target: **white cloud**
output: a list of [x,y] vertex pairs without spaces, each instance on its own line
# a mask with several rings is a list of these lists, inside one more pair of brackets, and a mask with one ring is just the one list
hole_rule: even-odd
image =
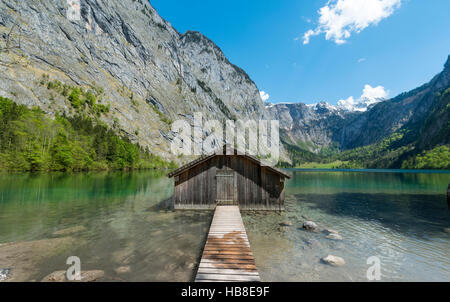
[[372,87],[369,85],[365,85],[362,96],[361,96],[360,100],[366,100],[366,103],[368,103],[368,105],[379,102],[380,99],[385,99],[388,97],[389,93],[383,86]]
[[347,99],[343,100],[339,100],[338,103],[338,107],[339,107],[345,110],[350,111],[354,111],[354,109],[356,105],[357,104],[352,96]]
[[344,110],[351,111],[358,111],[362,112],[367,111],[370,106],[375,104],[384,100],[388,97],[389,93],[383,86],[372,87],[372,86],[366,84],[363,90],[361,97],[357,101],[352,96],[344,100],[338,100],[338,107]]
[[310,37],[316,35],[315,31],[311,30],[310,30],[306,32],[303,37],[303,44],[309,44],[310,40]]
[[303,37],[303,43],[308,45],[311,37],[325,33],[326,40],[332,40],[337,44],[343,44],[350,37],[352,33],[358,33],[372,25],[376,25],[382,20],[392,15],[395,10],[400,7],[402,0],[329,0],[326,5],[319,10],[319,24],[315,30],[310,30],[305,33]]
[[263,91],[260,91],[260,95],[262,100],[264,101],[262,102],[266,102],[270,97],[271,96],[267,93]]
[[358,63],[361,63],[366,61],[366,58],[360,58],[359,60],[358,58]]

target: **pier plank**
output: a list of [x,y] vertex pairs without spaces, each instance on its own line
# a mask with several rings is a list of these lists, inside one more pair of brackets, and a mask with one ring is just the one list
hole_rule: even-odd
[[214,217],[208,234],[202,257],[197,273],[195,282],[227,282],[231,281],[238,282],[260,282],[260,277],[254,259],[247,236],[246,230],[242,220],[238,206],[217,206],[215,212]]

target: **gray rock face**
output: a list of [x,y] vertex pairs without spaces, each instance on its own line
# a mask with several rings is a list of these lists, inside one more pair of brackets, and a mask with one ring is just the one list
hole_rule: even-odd
[[318,152],[321,148],[330,146],[339,139],[336,134],[345,124],[348,118],[358,113],[349,113],[323,102],[313,105],[306,105],[302,103],[269,105],[267,107],[272,116],[276,119],[280,120],[280,128],[287,134],[288,140],[294,143],[303,142],[306,150],[313,152]]
[[135,142],[166,158],[172,157],[166,152],[173,135],[168,124],[149,105],[154,106],[169,119],[175,120],[191,116],[195,112],[202,112],[205,119],[265,119],[269,117],[255,84],[243,70],[230,63],[219,48],[202,34],[196,32],[178,33],[167,21],[163,20],[147,0],[116,0],[112,1],[90,0],[81,1],[80,21],[67,19],[68,3],[64,0],[45,0],[37,1],[3,0],[0,4],[0,41],[4,46],[6,36],[17,23],[13,32],[17,43],[21,35],[20,48],[0,55],[0,80],[0,95],[30,106],[38,106],[48,113],[64,112],[70,115],[74,113],[67,100],[53,97],[50,91],[38,83],[43,74],[48,74],[51,80],[58,80],[65,84],[86,87],[98,87],[104,90],[103,102],[111,104],[111,112],[101,118],[110,126],[117,124],[121,132]]

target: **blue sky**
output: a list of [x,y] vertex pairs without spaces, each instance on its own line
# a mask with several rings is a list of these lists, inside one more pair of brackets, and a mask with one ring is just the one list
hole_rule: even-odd
[[[356,100],[360,98],[366,85],[379,88],[372,90],[390,97],[417,87],[427,82],[441,70],[450,52],[450,0],[332,0],[246,0],[150,0],[155,9],[181,33],[190,30],[200,31],[216,43],[224,52],[231,62],[243,68],[255,82],[260,90],[270,95],[270,102],[297,102],[314,103],[323,100],[333,104],[352,97]],[[313,33],[309,38],[309,43],[305,44],[304,34],[308,32]]]

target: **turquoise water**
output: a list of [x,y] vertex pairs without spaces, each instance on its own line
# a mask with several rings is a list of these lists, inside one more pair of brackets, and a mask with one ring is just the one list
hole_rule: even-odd
[[[292,170],[293,178],[287,182],[286,195],[286,213],[280,214],[271,213],[265,214],[252,213],[244,216],[252,247],[262,278],[267,281],[367,281],[368,257],[377,256],[381,262],[381,281],[450,281],[450,213],[446,199],[447,186],[450,181],[450,174],[425,172],[403,173],[399,171],[318,171]],[[314,220],[322,229],[330,228],[339,232],[344,240],[336,241],[326,239],[324,233],[312,233],[302,230],[301,226],[305,220]],[[320,259],[329,255],[340,256],[347,263],[342,267],[335,268],[322,263]],[[287,228],[280,228],[279,223],[288,220],[294,225]]]
[[[55,271],[67,269],[66,260],[69,256],[79,256],[82,270],[104,270],[106,281],[190,281],[212,218],[212,214],[203,212],[171,212],[168,206],[168,202],[173,193],[173,183],[162,173],[146,172],[122,173],[63,174],[39,175],[0,175],[0,268],[12,268],[13,281],[39,281],[47,275]],[[115,272],[119,267],[126,267],[126,273]],[[9,248],[4,244],[14,242],[13,249]],[[33,247],[28,246],[26,242],[33,242]]]
[[[445,230],[450,227],[450,215],[445,196],[450,177],[449,173],[402,173],[398,171],[370,172],[291,171],[293,178],[286,183],[286,213],[244,213],[243,217],[259,270],[264,281],[366,281],[367,257],[378,256],[381,261],[382,281],[450,281],[450,234]],[[173,191],[173,183],[163,173],[147,172],[123,172],[119,173],[57,174],[36,175],[24,174],[0,174],[0,269],[9,269],[11,281],[39,281],[51,272],[67,269],[66,259],[70,256],[79,256],[82,270],[104,270],[106,281],[192,281],[212,216],[211,212],[171,212],[169,204]],[[301,230],[304,220],[313,220],[322,228],[334,228],[343,237],[342,241],[330,241],[321,233],[311,233]],[[345,266],[336,268],[321,263],[320,259],[330,254],[342,257],[346,262]],[[280,228],[279,223],[287,220],[292,223],[292,227]]]

